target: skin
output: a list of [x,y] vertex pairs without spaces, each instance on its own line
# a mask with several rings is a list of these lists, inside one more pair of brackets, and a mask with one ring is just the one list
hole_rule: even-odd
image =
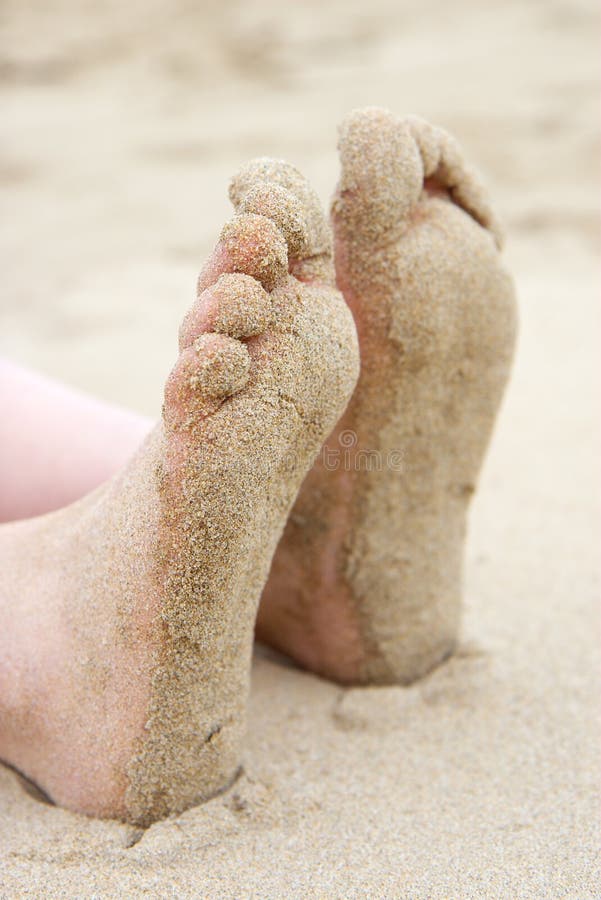
[[237,217],[227,225],[199,280],[197,300],[181,327],[179,356],[166,385],[162,419],[121,472],[77,503],[42,517],[5,524],[0,529],[0,757],[34,781],[54,802],[76,811],[145,825],[209,797],[233,781],[240,765],[256,609],[275,546],[301,482],[352,393],[358,372],[358,350],[352,316],[335,288],[329,235],[313,194],[297,171],[265,160],[253,178],[242,173],[235,182]]
[[0,460],[0,523],[44,514],[74,502],[109,479],[126,463],[156,423],[143,416],[107,403],[0,357]]

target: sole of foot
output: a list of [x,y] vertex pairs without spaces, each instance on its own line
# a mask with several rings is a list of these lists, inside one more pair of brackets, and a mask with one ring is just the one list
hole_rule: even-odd
[[408,683],[423,675],[452,653],[460,626],[462,567],[467,513],[510,370],[516,334],[516,306],[512,282],[500,259],[501,234],[478,177],[466,164],[453,138],[418,118],[399,119],[385,110],[372,108],[351,113],[340,129],[341,176],[332,204],[337,283],[353,313],[359,336],[362,372],[352,400],[302,488],[277,551],[258,615],[258,636],[310,670],[343,683]]
[[[90,815],[119,818],[142,826],[213,796],[232,782],[240,766],[256,609],[276,545],[301,482],[350,397],[358,374],[358,346],[352,316],[334,285],[331,234],[314,194],[298,171],[284,163],[264,159],[242,169],[231,185],[237,215],[227,224],[199,280],[197,301],[180,327],[180,355],[166,385],[162,420],[127,467],[107,484],[63,511],[0,528],[0,756],[40,787],[56,804]],[[132,347],[132,366],[141,349]]]

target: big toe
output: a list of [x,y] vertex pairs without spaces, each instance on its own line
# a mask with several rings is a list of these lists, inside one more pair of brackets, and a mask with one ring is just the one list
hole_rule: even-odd
[[422,159],[408,124],[384,109],[371,107],[351,112],[343,121],[339,130],[339,149],[341,172],[332,205],[332,214],[336,230],[357,241],[376,242],[397,238],[404,228],[409,213],[419,198],[422,190],[424,174]]

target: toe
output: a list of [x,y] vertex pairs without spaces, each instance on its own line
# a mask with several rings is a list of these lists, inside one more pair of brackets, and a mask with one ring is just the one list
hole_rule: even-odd
[[213,332],[226,334],[234,338],[247,338],[261,334],[269,328],[273,320],[273,307],[268,294],[259,282],[250,276],[241,273],[221,274],[216,283],[204,291],[185,318],[180,328],[180,351],[192,345],[202,333]]
[[215,303],[215,314],[213,322],[213,331],[220,333],[227,334],[235,338],[244,338],[259,335],[269,328],[273,320],[273,308],[268,294],[256,280],[244,274],[223,274],[212,290]]
[[244,194],[237,206],[237,211],[265,216],[273,221],[282,233],[287,243],[289,259],[303,258],[311,254],[309,230],[300,200],[287,189],[276,184],[264,183],[257,183]]
[[250,367],[250,357],[247,349],[241,342],[228,336],[207,333],[201,335],[195,340],[192,348],[196,356],[195,370],[190,377],[190,386],[207,397],[221,399],[242,389],[248,380]]
[[230,197],[237,211],[254,212],[271,218],[282,232],[287,242],[290,268],[295,275],[303,280],[319,277],[329,278],[334,275],[331,262],[332,246],[331,230],[324,214],[319,198],[302,173],[292,165],[281,160],[266,158],[258,158],[245,165],[234,177],[230,185]]
[[281,232],[272,220],[261,215],[251,214],[237,215],[224,226],[217,245],[210,258],[200,274],[197,287],[199,295],[217,280],[222,273],[240,273],[248,275],[260,282],[267,291],[271,291],[285,282],[288,276],[288,256],[286,242]]
[[163,414],[167,427],[191,427],[194,423],[215,410],[224,399],[241,390],[248,383],[251,361],[249,353],[245,346],[237,340],[224,334],[204,333],[194,340],[193,344],[182,352],[167,381]]
[[432,181],[448,191],[452,200],[463,209],[483,227],[491,232],[499,249],[503,241],[501,227],[492,209],[485,186],[476,170],[465,162],[461,149],[455,139],[445,131],[416,116],[408,116],[405,122],[416,143],[423,162],[424,178]]
[[407,124],[388,111],[378,108],[368,108],[351,112],[340,126],[339,147],[341,174],[332,206],[332,213],[336,229],[357,241],[375,242],[393,240],[405,229],[408,215],[420,196],[423,184],[423,164],[414,139]]
[[466,164],[457,142],[446,132],[415,116],[400,119],[385,109],[367,108],[354,111],[344,120],[340,128],[339,145],[341,175],[332,206],[332,214],[337,232],[349,239],[371,243],[398,239],[406,229],[410,212],[421,196],[425,182],[447,191],[450,198],[480,224],[491,232],[498,246],[502,243],[501,230],[489,204],[487,193],[477,173]]
[[268,292],[285,282],[288,272],[287,246],[283,236],[275,224],[268,218],[254,214],[244,214],[236,217],[224,226],[219,242],[232,266],[231,271],[249,275],[261,283]]

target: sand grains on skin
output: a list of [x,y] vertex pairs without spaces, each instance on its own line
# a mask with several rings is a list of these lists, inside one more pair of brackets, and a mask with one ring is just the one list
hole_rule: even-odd
[[[358,359],[355,330],[349,311],[334,286],[330,247],[312,241],[319,206],[297,171],[281,162],[263,160],[258,164],[264,175],[236,188],[238,214],[227,225],[199,280],[199,297],[180,329],[180,355],[165,387],[163,419],[125,470],[79,503],[51,515],[1,528],[0,553],[7,576],[0,600],[2,632],[10,646],[0,670],[1,697],[9,671],[22,671],[22,689],[11,700],[11,711],[0,708],[0,755],[42,788],[56,803],[87,814],[119,818],[143,826],[212,796],[230,784],[240,766],[256,608],[274,550],[299,485],[348,400],[357,377]],[[321,259],[323,281],[303,284],[288,272],[303,264],[298,254]],[[10,624],[8,613],[18,595],[24,613],[21,630]],[[47,634],[32,666],[32,643],[40,633]]]
[[[462,568],[467,512],[510,370],[516,331],[515,297],[512,282],[499,257],[500,230],[478,176],[466,165],[454,140],[443,131],[415,117],[400,119],[385,110],[374,108],[352,112],[341,125],[339,145],[341,173],[332,204],[337,282],[355,318],[361,353],[361,376],[346,412],[325,445],[328,455],[340,461],[333,471],[319,459],[301,489],[275,557],[258,618],[258,636],[315,672],[344,683],[410,683],[448,657],[456,644],[461,614]],[[360,462],[375,455],[380,465],[366,466]],[[402,466],[390,466],[390,459],[401,459]]]

